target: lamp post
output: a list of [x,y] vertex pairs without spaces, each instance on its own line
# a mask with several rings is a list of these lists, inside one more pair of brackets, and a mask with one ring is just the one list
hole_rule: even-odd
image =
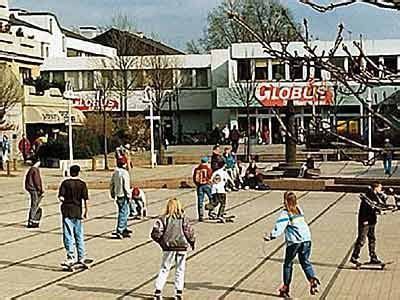
[[148,103],[149,105],[150,114],[149,118],[145,117],[147,118],[145,119],[150,119],[151,141],[151,167],[154,168],[156,163],[156,156],[154,152],[154,119],[158,118],[153,116],[153,108],[154,92],[155,94],[154,89],[149,86],[145,88],[144,93],[144,98],[143,103]]
[[73,96],[73,90],[72,85],[68,81],[65,86],[65,90],[62,97],[68,101],[68,125],[69,155],[69,166],[72,166],[73,162],[73,146],[72,117],[72,101],[74,97]]
[[[372,112],[371,114],[372,108],[372,88],[370,87],[368,87],[368,92],[367,96],[368,108],[368,146],[370,150],[372,147]],[[374,153],[371,151],[369,151],[368,154],[368,159],[371,160],[373,159]]]

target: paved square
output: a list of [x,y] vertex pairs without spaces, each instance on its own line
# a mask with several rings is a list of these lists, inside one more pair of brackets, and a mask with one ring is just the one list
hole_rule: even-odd
[[[71,273],[61,271],[60,262],[66,258],[61,238],[59,207],[56,197],[56,191],[48,191],[43,202],[44,214],[40,229],[25,229],[28,202],[26,194],[21,192],[20,178],[2,179],[0,195],[0,292],[1,298],[50,299],[151,299],[155,276],[158,271],[161,255],[159,247],[151,241],[149,235],[155,216],[161,213],[168,197],[177,196],[184,202],[188,216],[192,219],[196,218],[195,190],[147,190],[150,218],[139,221],[130,221],[130,228],[134,231],[132,239],[114,240],[111,235],[116,223],[116,207],[105,190],[91,190],[89,218],[85,223],[85,234],[88,256],[94,258],[95,262],[90,270]],[[262,240],[263,233],[273,228],[282,200],[282,191],[266,192],[243,191],[228,194],[228,212],[237,216],[236,223],[230,224],[198,223],[193,219],[198,241],[195,250],[188,253],[185,293],[185,299],[276,299],[276,291],[281,282],[282,259],[284,254],[283,240],[279,239],[266,244]],[[389,214],[379,217],[377,250],[380,257],[387,261],[394,261],[385,271],[349,269],[348,258],[356,233],[357,213],[359,201],[357,194],[311,192],[299,192],[301,205],[311,226],[313,241],[312,261],[322,282],[320,297],[324,299],[400,299],[400,290],[397,285],[400,242],[398,235],[400,216],[396,214]],[[291,295],[297,298],[309,298],[307,283],[298,265],[296,265]],[[173,277],[171,275],[165,291],[165,296],[173,296]],[[367,250],[365,246],[362,259],[367,260]],[[7,179],[11,184],[3,184]]]

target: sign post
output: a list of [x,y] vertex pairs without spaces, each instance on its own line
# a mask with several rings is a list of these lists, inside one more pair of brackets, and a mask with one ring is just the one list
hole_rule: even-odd
[[[71,167],[73,163],[73,146],[72,117],[72,109],[73,91],[72,87],[70,83],[71,82],[67,82],[65,87],[65,91],[63,95],[64,99],[68,100],[68,128],[69,148],[69,167]],[[64,168],[64,174],[69,174],[68,169],[70,168],[66,168],[65,170]]]

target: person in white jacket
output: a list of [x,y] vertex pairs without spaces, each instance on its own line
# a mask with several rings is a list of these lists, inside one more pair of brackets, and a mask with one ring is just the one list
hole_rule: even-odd
[[111,196],[116,202],[118,209],[118,216],[116,232],[112,233],[119,239],[126,237],[130,237],[130,233],[133,232],[127,228],[127,224],[129,209],[128,204],[130,196],[131,189],[130,188],[130,178],[129,173],[126,168],[126,163],[120,161],[117,163],[117,167],[112,176],[110,186],[110,192]]
[[[219,169],[214,172],[211,178],[212,186],[211,190],[212,196],[212,201],[206,207],[209,211],[208,215],[211,220],[216,218],[223,222],[224,220],[224,215],[226,203],[226,191],[225,187],[229,176],[224,167]],[[219,207],[217,215],[214,214],[213,209],[219,205]]]

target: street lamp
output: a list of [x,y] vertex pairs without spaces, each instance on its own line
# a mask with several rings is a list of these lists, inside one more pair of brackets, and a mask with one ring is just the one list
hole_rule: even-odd
[[151,140],[151,167],[154,168],[156,163],[156,156],[154,152],[154,120],[158,118],[153,116],[153,103],[155,95],[155,93],[154,89],[148,86],[147,86],[144,91],[144,96],[143,103],[148,103],[149,105],[150,112],[150,116],[145,118],[150,120]]
[[[370,150],[372,147],[372,112],[371,114],[372,108],[372,88],[370,87],[368,87],[367,101],[368,105],[368,146]],[[371,161],[373,159],[374,153],[371,151],[369,151],[368,154],[368,159]]]
[[[72,166],[73,162],[73,147],[72,118],[72,100],[74,99],[73,90],[71,83],[68,81],[65,86],[65,90],[63,94],[63,98],[67,100],[68,100],[68,128],[69,148],[69,166]],[[64,169],[64,173],[65,175],[65,171]]]

